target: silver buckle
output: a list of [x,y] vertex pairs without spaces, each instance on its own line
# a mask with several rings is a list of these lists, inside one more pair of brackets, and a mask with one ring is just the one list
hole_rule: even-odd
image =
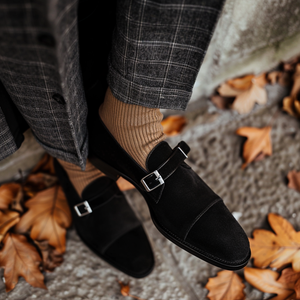
[[[88,202],[89,201],[85,201],[83,202],[82,202],[74,206],[74,208],[78,216],[81,217],[86,215],[92,213],[92,210]],[[83,205],[85,210],[87,211],[82,213],[81,212],[79,209],[79,206],[82,206]]]
[[[149,174],[141,179],[141,182],[145,188],[147,192],[149,192],[164,184],[164,180],[163,179],[157,170],[155,170],[155,171]],[[149,187],[150,183],[147,184],[146,180],[151,178],[154,174],[155,176],[155,183],[158,183],[153,187]],[[152,184],[154,182],[153,180]]]

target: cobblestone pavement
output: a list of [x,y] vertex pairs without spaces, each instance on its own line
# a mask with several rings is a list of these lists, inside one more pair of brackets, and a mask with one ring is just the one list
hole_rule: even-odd
[[[249,236],[254,228],[266,227],[266,217],[269,212],[279,213],[293,224],[300,231],[300,207],[299,194],[293,190],[287,188],[286,177],[288,171],[294,169],[299,170],[300,148],[300,133],[298,121],[282,112],[276,113],[279,109],[278,102],[286,92],[283,88],[276,86],[267,86],[269,100],[267,106],[256,107],[251,114],[244,116],[229,111],[221,112],[209,105],[207,113],[191,112],[186,113],[190,121],[188,126],[182,134],[169,140],[174,147],[180,139],[185,140],[191,147],[189,158],[189,163],[211,188],[223,198],[228,207],[239,221]],[[31,287],[21,278],[15,289],[6,295],[4,288],[4,284],[0,282],[0,299],[17,300],[49,299],[54,300],[66,299],[79,300],[105,300],[132,299],[121,296],[116,278],[125,282],[130,280],[132,294],[148,300],[187,300],[206,299],[207,291],[204,286],[210,276],[215,276],[219,269],[208,264],[192,256],[165,239],[156,229],[152,223],[146,204],[140,194],[136,190],[126,192],[128,200],[143,222],[152,244],[156,259],[156,266],[152,274],[143,279],[134,279],[126,276],[108,265],[91,252],[80,240],[73,229],[68,231],[67,246],[64,263],[52,273],[46,274],[47,291]],[[241,149],[243,138],[234,134],[237,128],[245,126],[263,127],[268,125],[273,118],[273,128],[271,134],[273,146],[273,155],[261,161],[250,164],[245,170],[241,169],[242,162]],[[261,300],[266,296],[246,285],[247,300]]]

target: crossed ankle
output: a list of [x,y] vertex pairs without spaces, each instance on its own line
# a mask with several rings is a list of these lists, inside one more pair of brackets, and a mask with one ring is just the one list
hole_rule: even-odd
[[132,104],[126,104],[116,99],[109,88],[108,89],[103,103],[99,109],[99,114],[102,120],[110,132],[125,151],[139,164],[144,168],[146,168],[146,159],[153,148],[159,143],[165,139],[165,137],[161,123],[163,116],[159,109],[154,109]]
[[70,180],[78,194],[81,198],[82,192],[85,188],[87,186],[96,179],[106,175],[99,170],[87,160],[86,164],[86,168],[83,172],[80,167],[74,164],[58,159],[59,162],[66,172],[67,173]]

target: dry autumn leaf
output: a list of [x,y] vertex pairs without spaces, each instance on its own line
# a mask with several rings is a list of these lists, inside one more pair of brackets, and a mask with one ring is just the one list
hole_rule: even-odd
[[20,276],[24,277],[27,282],[33,286],[45,289],[47,289],[44,283],[44,276],[40,271],[39,266],[42,260],[39,254],[34,246],[28,242],[25,236],[11,233],[8,233],[4,240],[4,245],[0,252],[0,266],[4,268],[4,274],[6,289],[7,292],[13,289],[17,283]]
[[284,71],[280,77],[279,76],[278,83],[282,86],[287,87],[291,87],[293,82],[292,78],[292,74],[291,76],[290,72],[286,72]]
[[5,210],[4,212],[0,211],[0,242],[4,239],[5,235],[9,229],[19,222],[20,218],[19,217],[19,213],[15,211],[13,211]]
[[300,192],[300,172],[295,172],[297,171],[293,170],[289,172],[287,176],[288,180],[289,180],[288,187],[297,191]]
[[293,85],[291,92],[289,96],[284,98],[283,101],[283,110],[285,111],[292,116],[299,118],[300,116],[300,103],[299,99],[300,95],[300,64],[296,64],[296,71],[293,77],[294,80]]
[[267,74],[265,73],[261,73],[261,74],[256,76],[252,79],[252,83],[257,85],[263,88],[264,86],[265,88],[265,85],[269,83],[267,78]]
[[231,87],[227,82],[222,84],[221,85],[217,90],[220,95],[224,97],[235,97],[240,94],[243,93],[243,90],[238,90]]
[[117,180],[117,184],[120,190],[123,191],[134,189],[136,188],[129,182],[122,177],[121,177]]
[[39,172],[46,173],[53,175],[55,175],[55,171],[53,163],[53,157],[46,153],[38,163],[33,169],[31,172],[31,174],[34,174]]
[[300,61],[299,60],[300,57],[294,57],[290,59],[289,60],[284,62],[283,65],[283,70],[289,72],[294,72],[296,64]]
[[211,300],[244,300],[245,298],[244,290],[245,286],[242,282],[242,279],[235,273],[232,271],[223,270],[225,271],[218,272],[217,277],[209,278],[209,280],[205,287],[209,290],[209,294],[206,296]]
[[243,169],[250,163],[253,161],[262,153],[264,156],[272,154],[272,148],[270,134],[272,128],[268,126],[263,128],[248,127],[244,127],[240,128],[236,131],[236,134],[247,137],[247,140],[244,145],[243,152],[244,163],[242,166]]
[[185,117],[181,116],[169,116],[162,121],[161,124],[163,126],[163,130],[165,134],[169,136],[173,136],[179,134],[182,130],[185,125],[186,125],[187,121]]
[[242,90],[248,90],[252,85],[252,81],[254,77],[254,75],[247,75],[245,76],[233,79],[227,81],[227,84],[233,88],[233,89]]
[[49,174],[43,173],[38,173],[34,174],[30,174],[27,178],[24,185],[24,190],[28,196],[32,197],[39,191],[43,190],[52,186],[57,182],[57,177]]
[[218,95],[213,95],[212,97],[211,95],[211,100],[217,108],[222,109],[229,109],[231,106],[234,99],[231,97],[225,97]]
[[22,212],[23,210],[21,203],[22,203],[23,199],[23,194],[22,187],[20,184],[16,183],[8,183],[0,186],[0,208],[1,210],[5,210],[9,208],[15,209]]
[[291,263],[295,272],[300,272],[300,232],[296,232],[292,226],[287,220],[280,216],[272,213],[268,214],[268,220],[275,233],[267,230],[258,229],[253,232],[253,238],[249,238],[252,255],[254,259],[254,264],[256,267],[263,268],[269,267],[279,269]]
[[130,297],[134,299],[140,300],[144,300],[143,299],[136,296],[130,294],[130,287],[128,282],[128,284],[124,284],[124,283],[118,280],[117,281],[119,284],[121,288],[121,291],[120,291],[122,295],[126,297]]
[[292,98],[296,99],[300,91],[300,63],[296,65],[296,69],[293,77],[294,81],[294,83],[290,94]]
[[274,71],[269,73],[268,73],[267,77],[271,84],[273,85],[277,83],[282,76],[284,74],[280,71]]
[[293,97],[288,96],[283,99],[283,110],[285,111],[292,116],[298,118],[300,117],[300,103],[298,100],[291,98]]
[[250,112],[253,108],[255,103],[261,104],[266,104],[267,100],[267,95],[266,90],[259,85],[260,84],[253,83],[250,89],[238,95],[233,103],[232,108],[240,113],[240,114],[244,114]]
[[49,245],[48,241],[43,241],[41,242],[35,241],[36,244],[40,250],[42,254],[43,262],[42,261],[43,270],[48,272],[52,272],[56,267],[61,265],[63,261],[63,257],[61,253],[56,251],[55,248]]
[[232,79],[221,85],[218,89],[220,96],[225,97],[236,97],[232,105],[232,109],[236,110],[241,114],[247,113],[251,111],[255,103],[261,104],[265,104],[267,101],[267,95],[266,91],[264,87],[268,82],[265,72],[257,76],[249,75],[239,78]]
[[300,290],[299,285],[300,273],[296,273],[290,268],[284,269],[281,275],[275,271],[269,270],[264,270],[246,267],[244,270],[244,275],[246,280],[254,287],[263,292],[278,295],[271,299],[274,300],[293,300],[300,299]]
[[29,209],[21,218],[15,229],[19,233],[23,233],[31,229],[30,233],[30,237],[34,240],[40,241],[47,240],[51,246],[53,246],[58,252],[63,253],[65,252],[65,239],[66,229],[71,225],[71,213],[66,199],[61,187],[57,185],[38,193],[24,204]]

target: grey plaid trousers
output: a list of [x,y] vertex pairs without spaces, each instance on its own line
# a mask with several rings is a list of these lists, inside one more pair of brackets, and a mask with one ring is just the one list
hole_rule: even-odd
[[[53,156],[80,166],[84,169],[88,152],[87,109],[79,62],[77,19],[77,10],[78,0],[0,0],[0,79],[12,100],[31,128],[38,142]],[[224,0],[120,0],[118,3],[116,27],[114,31],[112,47],[108,63],[109,69],[107,81],[116,98],[126,103],[158,108],[185,109],[191,95],[192,88],[223,4]],[[0,107],[0,161],[18,149],[8,126],[5,116]]]

